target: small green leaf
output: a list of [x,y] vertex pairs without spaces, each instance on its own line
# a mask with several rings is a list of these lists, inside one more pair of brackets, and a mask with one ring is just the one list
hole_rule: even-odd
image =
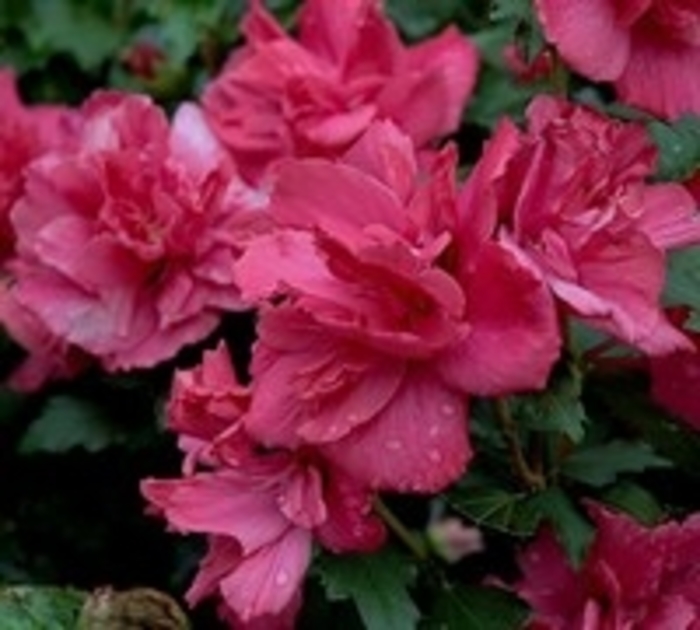
[[513,412],[521,427],[536,431],[563,433],[576,443],[580,442],[584,436],[584,427],[587,421],[586,412],[580,400],[582,384],[581,374],[572,366],[568,365],[555,377],[547,390],[541,393],[518,397],[513,399]]
[[412,39],[418,39],[423,38],[435,32],[446,25],[455,15],[460,5],[460,0],[433,0],[427,4],[424,0],[387,0],[387,12],[392,19],[407,36]]
[[126,435],[122,428],[111,420],[103,409],[89,401],[69,396],[60,395],[48,400],[40,416],[33,421],[20,442],[19,451],[26,454],[41,452],[48,453],[61,453],[76,447],[81,447],[90,452],[96,452],[114,444],[125,442]]
[[533,497],[532,502],[548,522],[553,526],[559,540],[566,551],[569,558],[575,566],[579,566],[585,555],[594,534],[594,528],[578,509],[573,502],[561,488],[553,487]]
[[671,124],[659,121],[654,121],[649,124],[648,128],[659,150],[659,162],[657,172],[658,177],[663,180],[683,180],[690,176],[700,165],[700,116],[686,115]]
[[669,467],[669,461],[655,454],[652,448],[644,442],[630,442],[619,440],[614,440],[608,443],[576,451],[563,462],[561,470],[562,474],[572,479],[591,486],[600,487],[613,483],[621,473],[638,473],[651,468]]
[[667,274],[664,296],[666,303],[674,305],[686,305],[700,311],[700,247],[691,247],[671,253],[668,257]]
[[407,590],[415,578],[415,569],[412,563],[404,556],[391,549],[386,549],[374,554],[356,554],[336,556],[327,554],[321,557],[318,567],[322,581],[329,599],[336,600],[351,598],[354,602],[365,625],[368,630],[413,630],[417,625],[420,615]]
[[616,507],[632,515],[639,521],[649,526],[653,526],[663,521],[666,514],[653,495],[644,488],[634,483],[625,481],[608,489],[600,498],[603,502]]
[[446,498],[453,508],[476,523],[477,525],[513,535],[528,536],[534,533],[537,528],[541,516],[531,503],[532,495],[525,492],[510,491],[495,485],[478,487],[464,485],[452,490]]
[[508,592],[497,588],[468,586],[445,587],[437,597],[430,620],[426,625],[431,630],[519,630],[527,618],[528,609],[522,602]]
[[20,586],[0,589],[0,617],[2,630],[74,630],[80,610],[86,598],[85,594],[75,590],[50,587],[29,587]]

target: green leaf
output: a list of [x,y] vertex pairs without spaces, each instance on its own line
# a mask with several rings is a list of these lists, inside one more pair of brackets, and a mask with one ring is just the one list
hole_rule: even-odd
[[534,533],[542,516],[532,502],[533,495],[523,492],[510,491],[496,485],[475,486],[463,485],[452,490],[447,496],[447,500],[454,509],[470,519],[480,526],[517,536],[528,536]]
[[513,398],[512,410],[521,427],[536,431],[563,433],[576,443],[580,442],[584,436],[584,427],[587,421],[586,412],[580,400],[582,384],[581,374],[571,365],[567,365],[565,369],[555,377],[547,390],[541,393]]
[[329,599],[338,600],[349,598],[353,600],[365,625],[368,630],[413,630],[417,625],[420,615],[407,590],[414,580],[415,572],[413,564],[404,556],[391,549],[386,549],[374,554],[355,554],[336,556],[327,554],[321,557],[318,567],[322,581]]
[[687,474],[696,479],[700,478],[700,434],[680,422],[675,421],[664,411],[651,403],[646,392],[648,385],[643,379],[641,383],[632,375],[623,375],[612,378],[601,378],[592,385],[591,394],[606,405],[613,418],[630,430],[638,434],[647,442],[654,445],[656,452],[672,462]]
[[528,609],[522,602],[508,592],[496,588],[469,586],[445,587],[437,597],[430,620],[426,626],[432,630],[519,630],[523,625],[528,615]]
[[594,528],[578,509],[574,503],[560,487],[552,487],[533,497],[532,501],[535,507],[554,528],[558,538],[566,551],[569,558],[575,566],[579,566],[585,556],[594,533]]
[[2,630],[75,630],[78,616],[86,597],[84,593],[70,589],[65,589],[49,587],[21,587],[0,588],[0,617]]
[[608,443],[579,450],[574,452],[563,462],[561,470],[562,474],[572,479],[591,486],[600,487],[613,483],[621,473],[638,473],[651,468],[661,468],[670,466],[670,461],[655,454],[652,448],[644,442],[631,442],[620,440],[614,440]]
[[686,305],[700,311],[700,247],[691,247],[671,253],[668,257],[666,284],[664,294],[664,299],[666,303],[674,305]]
[[96,452],[114,444],[124,442],[127,436],[123,428],[113,422],[102,408],[89,401],[69,396],[61,395],[49,399],[39,417],[32,422],[20,442],[19,451],[26,454],[41,452],[48,453],[61,453],[80,446],[89,452]]
[[648,128],[659,150],[659,160],[657,175],[661,180],[683,180],[690,176],[700,165],[700,116],[686,115],[671,124],[655,120],[649,124]]
[[47,56],[57,53],[66,53],[71,55],[83,69],[87,71],[96,69],[104,62],[115,57],[121,42],[122,35],[109,20],[98,12],[92,4],[83,4],[76,1],[62,0],[32,0],[33,11],[24,28],[25,34],[32,49]]
[[423,0],[387,0],[387,13],[409,39],[418,39],[423,38],[435,32],[447,24],[455,15],[459,7],[460,0],[433,0],[428,3]]
[[608,489],[600,498],[603,502],[616,507],[632,515],[639,521],[649,526],[653,526],[663,521],[666,514],[653,495],[644,488],[634,483],[625,481]]

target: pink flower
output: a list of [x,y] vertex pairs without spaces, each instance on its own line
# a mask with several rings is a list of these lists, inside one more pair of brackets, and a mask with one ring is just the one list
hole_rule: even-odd
[[359,138],[373,120],[388,118],[400,126],[420,147],[455,130],[458,126],[465,103],[475,83],[478,63],[476,48],[454,28],[413,47],[403,46],[394,27],[383,14],[380,0],[307,0],[301,10],[298,40],[290,38],[267,12],[259,0],[253,0],[242,28],[248,44],[234,52],[220,76],[206,88],[203,98],[203,106],[216,133],[233,154],[246,177],[257,179],[271,161],[289,155],[337,155]]
[[15,237],[9,218],[11,208],[23,192],[25,167],[34,159],[40,155],[67,142],[73,122],[72,114],[68,108],[45,106],[27,107],[22,104],[16,91],[14,74],[10,70],[0,69],[0,102],[2,102],[3,113],[0,119],[0,143],[4,149],[0,154],[0,266],[13,254]]
[[27,356],[10,375],[6,384],[13,389],[29,392],[37,390],[47,381],[64,378],[72,378],[89,365],[90,360],[83,352],[51,334],[37,317],[16,302],[6,282],[0,279],[0,323],[15,342],[27,351]]
[[483,220],[502,242],[516,245],[541,270],[556,297],[567,310],[594,327],[605,331],[651,354],[663,354],[688,345],[688,341],[665,319],[658,303],[665,276],[664,251],[700,242],[700,223],[692,197],[678,184],[651,184],[646,181],[654,171],[655,152],[641,128],[608,119],[590,110],[547,97],[538,97],[528,110],[529,132],[523,133],[507,120],[501,124],[469,180],[460,202],[465,212],[478,212],[491,217]]
[[[695,429],[700,430],[700,397],[696,396],[700,384],[700,333],[686,330],[685,334],[692,343],[694,348],[685,350],[661,357],[651,357],[649,363],[652,385],[652,397],[661,406],[678,418],[682,420]],[[687,318],[688,314],[686,309],[675,309],[671,316],[681,325]]]
[[[199,460],[200,468],[210,469],[175,480],[145,480],[142,486],[143,493],[177,531],[203,533],[209,535],[209,551],[187,596],[191,604],[218,592],[224,600],[226,618],[238,620],[245,627],[289,627],[298,607],[301,585],[311,558],[312,542],[316,540],[332,551],[372,551],[383,543],[384,528],[371,514],[370,495],[355,482],[333,468],[312,450],[259,452],[243,430],[238,402],[240,387],[232,374],[226,349],[221,345],[216,351],[205,355],[203,365],[191,372],[180,373],[170,408],[170,419],[178,429],[186,425],[190,436],[203,441],[214,433],[213,427],[221,425],[223,430],[212,438]],[[196,400],[200,413],[196,415],[182,406],[184,401]],[[229,423],[224,428],[224,418],[229,415]]]
[[17,235],[17,258],[10,267],[16,282],[12,289],[13,299],[31,314],[55,337],[100,359],[107,370],[147,367],[173,356],[183,345],[198,341],[214,330],[222,310],[242,307],[233,281],[232,266],[240,246],[238,239],[248,232],[251,200],[195,106],[183,104],[170,128],[162,112],[144,97],[104,93],[93,97],[84,107],[79,149],[52,153],[34,162],[28,170],[25,194],[11,214]]
[[577,72],[596,81],[612,82],[621,100],[661,116],[674,118],[684,113],[700,113],[700,84],[697,80],[697,69],[700,65],[700,7],[696,0],[536,0],[536,5],[547,39],[556,46],[563,58]]
[[454,178],[455,156],[450,147],[441,153],[426,172],[419,172],[410,140],[389,123],[377,123],[338,163],[315,159],[282,162],[275,171],[269,210],[278,227],[273,233],[251,241],[237,266],[237,279],[246,299],[285,298],[281,305],[262,307],[252,369],[254,396],[245,422],[250,433],[270,447],[312,444],[355,479],[378,489],[430,492],[446,486],[461,474],[472,453],[466,436],[466,393],[490,395],[543,386],[560,346],[552,300],[536,269],[514,249],[491,241],[476,216],[458,216]]
[[671,522],[650,529],[639,524],[627,515],[610,511],[599,506],[594,506],[589,510],[597,527],[596,537],[581,568],[577,571],[570,564],[551,530],[544,530],[520,557],[523,579],[515,586],[519,596],[529,603],[533,610],[529,628],[539,630],[697,630],[700,617],[700,590],[698,586],[700,559],[700,516],[692,516],[683,523]]

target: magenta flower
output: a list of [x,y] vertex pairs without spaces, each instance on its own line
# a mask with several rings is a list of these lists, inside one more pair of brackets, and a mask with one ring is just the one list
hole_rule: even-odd
[[14,74],[11,70],[0,69],[0,100],[3,114],[0,120],[0,143],[3,148],[0,154],[0,266],[10,258],[14,250],[15,236],[10,221],[9,213],[13,205],[22,194],[24,187],[24,175],[27,165],[42,154],[69,143],[73,126],[77,124],[76,115],[67,108],[62,107],[44,106],[27,107],[22,104],[16,91]]
[[529,130],[524,134],[508,121],[502,122],[469,180],[461,200],[463,211],[491,215],[483,221],[502,241],[516,246],[541,270],[556,297],[572,313],[591,325],[652,354],[663,354],[690,344],[666,319],[658,303],[665,278],[665,250],[700,242],[700,223],[694,201],[680,184],[652,184],[647,181],[654,171],[655,152],[642,128],[608,119],[591,110],[547,97],[540,97],[528,108]]
[[696,630],[700,612],[700,591],[698,587],[700,551],[700,518],[696,515],[681,523],[671,522],[652,528],[642,526],[626,515],[610,511],[595,505],[589,509],[597,527],[596,537],[579,571],[571,566],[551,530],[544,530],[520,557],[523,578],[515,587],[519,596],[529,603],[533,610],[529,626],[533,630],[679,630]]
[[392,23],[383,15],[380,0],[306,0],[301,11],[298,39],[290,38],[258,0],[253,0],[242,29],[248,43],[241,49],[234,51],[222,73],[206,88],[202,101],[209,120],[220,139],[231,151],[246,177],[256,179],[272,160],[285,156],[338,155],[358,139],[374,119],[390,119],[410,135],[416,144],[423,146],[457,129],[467,99],[475,83],[478,63],[476,48],[454,28],[413,47],[404,47]]
[[536,5],[547,39],[556,46],[566,62],[577,72],[595,81],[612,82],[621,100],[664,117],[675,118],[684,113],[700,113],[700,83],[695,79],[700,62],[700,4],[695,0],[537,0]]
[[191,474],[197,465],[202,471],[174,480],[145,480],[142,485],[143,493],[174,528],[182,532],[204,533],[209,536],[209,551],[187,596],[190,605],[218,592],[223,599],[226,617],[234,618],[246,626],[264,622],[274,629],[293,618],[299,603],[301,585],[309,564],[314,540],[333,551],[372,551],[384,541],[384,527],[371,514],[371,495],[358,484],[331,466],[312,450],[259,452],[244,431],[240,403],[242,389],[234,377],[226,349],[221,345],[215,352],[207,353],[200,368],[179,374],[170,408],[170,422],[190,440],[181,443],[193,458],[186,467]]
[[84,106],[79,148],[46,155],[29,167],[25,193],[13,210],[12,218],[17,237],[17,258],[10,267],[15,280],[11,296],[57,338],[98,358],[107,370],[147,367],[173,356],[183,345],[202,339],[216,327],[221,310],[242,308],[232,275],[232,266],[240,247],[236,241],[250,229],[248,215],[255,214],[252,201],[222,150],[207,128],[198,109],[191,105],[181,106],[171,128],[161,111],[144,97],[113,94],[96,95]]
[[466,429],[466,393],[491,395],[543,386],[560,345],[552,300],[537,270],[519,252],[491,240],[479,225],[479,218],[458,215],[454,178],[454,154],[448,147],[425,172],[419,172],[409,139],[388,122],[375,125],[338,163],[315,159],[282,162],[275,171],[269,211],[278,226],[274,232],[251,242],[237,266],[237,280],[247,300],[286,297],[281,305],[263,307],[253,362],[253,398],[246,425],[251,434],[269,446],[315,445],[353,477],[374,488],[433,492],[458,478],[471,455]]

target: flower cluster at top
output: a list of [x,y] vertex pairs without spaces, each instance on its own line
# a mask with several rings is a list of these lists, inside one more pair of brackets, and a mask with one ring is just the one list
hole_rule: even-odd
[[[225,345],[206,353],[200,366],[177,373],[168,409],[169,428],[178,433],[185,460],[182,479],[144,481],[143,494],[177,531],[207,534],[210,548],[187,598],[193,603],[214,593],[221,597],[223,617],[246,627],[290,626],[300,605],[301,586],[315,543],[334,552],[371,551],[382,545],[386,531],[372,510],[376,492],[436,493],[461,477],[473,456],[468,431],[470,396],[499,396],[544,388],[561,352],[563,329],[570,316],[654,358],[694,349],[695,343],[660,307],[667,251],[700,242],[695,199],[680,183],[651,183],[657,154],[644,129],[558,98],[541,95],[530,104],[524,126],[502,120],[464,184],[457,184],[457,149],[440,141],[456,130],[477,78],[476,46],[454,29],[407,47],[375,0],[306,0],[295,39],[287,34],[259,2],[252,2],[243,26],[246,41],[204,91],[200,103],[183,103],[171,120],[146,97],[109,92],[95,94],[78,110],[25,107],[17,100],[9,73],[2,74],[0,136],[11,149],[0,160],[0,321],[28,354],[10,381],[28,391],[96,364],[110,372],[152,367],[213,333],[225,312],[257,309],[257,334],[247,386],[239,383]],[[661,23],[654,45],[673,40],[679,63],[698,58],[697,21],[686,20],[682,2],[608,3],[589,24],[575,19],[585,2],[538,1],[545,29],[575,70],[611,81],[628,100],[669,116],[698,105],[697,84],[646,89],[638,74],[650,54],[643,34]],[[580,616],[601,614],[586,598],[584,585],[568,571],[557,587],[582,610],[561,612],[547,600],[534,551],[523,559],[526,576],[521,592],[553,622],[540,627],[569,628]],[[609,34],[597,27],[614,5],[610,52],[590,55],[581,38]],[[610,567],[590,561],[604,590]],[[546,537],[535,548],[554,557],[558,553]],[[669,580],[683,573],[682,550],[673,549],[679,567]],[[698,598],[690,598],[682,614],[695,615]]]

